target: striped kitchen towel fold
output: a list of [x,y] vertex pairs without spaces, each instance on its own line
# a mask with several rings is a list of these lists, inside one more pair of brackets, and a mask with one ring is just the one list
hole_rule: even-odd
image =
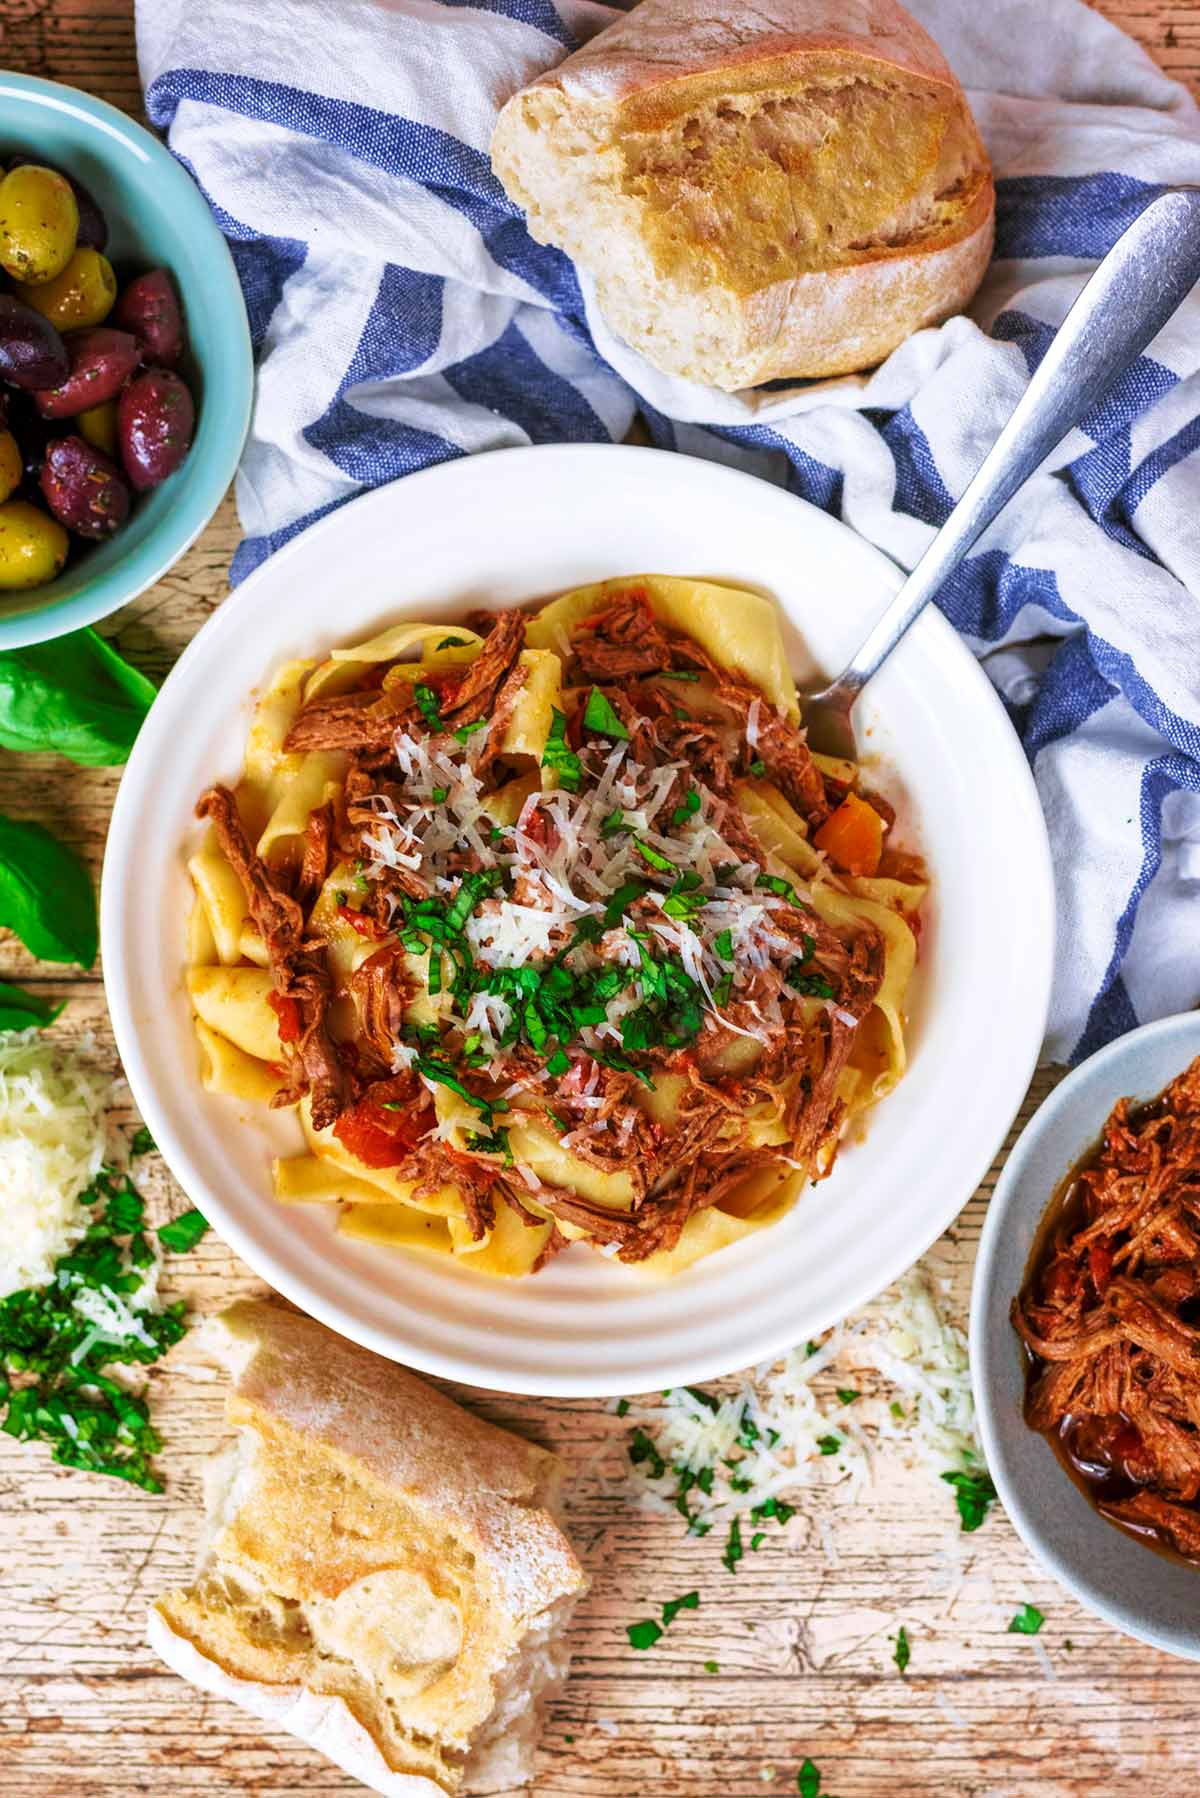
[[[915,335],[869,378],[729,396],[660,375],[607,331],[571,263],[531,239],[491,172],[486,149],[499,103],[614,16],[592,0],[255,0],[138,0],[139,48],[149,114],[209,196],[242,278],[259,360],[258,398],[237,492],[246,539],[234,559],[235,580],[324,513],[365,488],[473,450],[534,442],[621,440],[640,409],[660,446],[753,469],[841,518],[904,566],[912,566],[994,437],[1095,260],[1163,187],[1200,180],[1200,116],[1186,93],[1081,0],[910,0],[966,85],[998,175],[998,257],[970,315]],[[939,602],[996,682],[1031,758],[1052,838],[1059,900],[1059,949],[1047,1053],[1076,1058],[1139,1022],[1200,1003],[1200,290],[980,543]]]

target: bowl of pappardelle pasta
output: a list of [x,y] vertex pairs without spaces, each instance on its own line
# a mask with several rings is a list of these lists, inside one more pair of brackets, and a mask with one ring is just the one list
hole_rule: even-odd
[[323,1320],[413,1365],[503,1389],[604,1393],[701,1378],[761,1359],[822,1326],[903,1270],[970,1195],[1018,1106],[1044,1023],[1053,922],[1044,832],[1020,749],[978,668],[939,619],[922,621],[861,709],[858,763],[814,755],[805,739],[796,678],[837,660],[895,583],[889,566],[841,527],[759,480],[653,451],[572,449],[499,453],[412,477],[332,515],[264,566],[206,626],[164,689],[126,773],[110,838],[103,895],[106,975],[121,1052],[139,1105],[184,1188],[259,1272]]

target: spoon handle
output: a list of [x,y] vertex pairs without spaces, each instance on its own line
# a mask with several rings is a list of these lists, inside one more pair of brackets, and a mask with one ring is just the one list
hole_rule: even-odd
[[1200,277],[1200,187],[1167,191],[1148,205],[1102,260],[1071,308],[1008,421],[941,528],[832,690],[851,703],[1005,504],[1142,351],[1181,304]]

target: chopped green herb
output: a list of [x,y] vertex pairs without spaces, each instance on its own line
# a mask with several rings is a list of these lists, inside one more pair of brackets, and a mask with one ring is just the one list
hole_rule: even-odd
[[722,1556],[722,1562],[730,1573],[736,1572],[737,1565],[744,1556],[739,1518],[735,1517],[731,1525],[725,1549]]
[[602,924],[604,930],[616,928],[620,923],[628,907],[647,892],[647,884],[640,879],[634,878],[621,883],[609,898],[603,915]]
[[893,1659],[901,1675],[905,1673],[911,1658],[911,1647],[905,1626],[901,1626],[895,1638],[895,1648]]
[[149,1130],[145,1125],[141,1125],[135,1131],[130,1142],[130,1157],[138,1157],[156,1151],[156,1144]]
[[1074,1652],[1074,1645],[1072,1639],[1065,1639],[1063,1644],[1064,1648],[1067,1652]]
[[413,698],[422,716],[433,732],[440,732],[445,729],[437,696],[433,689],[424,684],[416,684],[413,690]]
[[714,1003],[719,1008],[723,1007],[728,1001],[732,992],[733,978],[732,973],[726,973],[715,984],[712,989]]
[[560,785],[569,792],[578,791],[582,781],[582,765],[578,756],[569,746],[566,739],[567,719],[558,708],[553,708],[551,727],[547,737],[541,765],[550,769],[558,774]]
[[489,844],[494,847],[499,845],[503,840],[506,833],[506,828],[499,825],[493,825],[489,833]]
[[426,978],[427,989],[430,996],[437,996],[442,991],[442,956],[440,951],[431,947],[429,957]]
[[625,823],[623,810],[616,808],[602,820],[600,828],[602,836],[607,837],[627,827]]
[[621,1398],[618,1402],[616,1408],[616,1415],[622,1418],[627,1415],[630,1408],[630,1401],[626,1398]]
[[750,1547],[753,1552],[758,1552],[765,1538],[765,1532],[757,1532],[751,1537]]
[[[960,1472],[945,1472],[940,1477],[955,1489],[956,1503],[963,1533],[972,1533],[980,1527],[998,1496],[994,1483],[986,1472]],[[902,1408],[898,1415],[903,1416]]]
[[628,1454],[633,1465],[647,1464],[650,1478],[658,1480],[666,1473],[666,1463],[657,1448],[652,1438],[643,1430],[638,1428],[631,1433]]
[[586,729],[622,741],[629,741],[629,732],[609,700],[599,688],[593,686],[586,702],[583,722]]
[[822,1456],[831,1456],[839,1452],[843,1444],[842,1439],[834,1434],[827,1434],[817,1439],[817,1446]]
[[800,1798],[819,1798],[821,1780],[819,1770],[811,1759],[806,1758],[800,1769],[797,1782]]
[[442,805],[448,796],[449,789],[445,787],[435,787],[431,793],[431,801],[435,804]]
[[546,1069],[549,1074],[556,1077],[562,1076],[570,1071],[571,1061],[562,1048],[557,1048],[546,1062]]
[[489,1134],[483,1134],[468,1132],[465,1138],[467,1148],[470,1152],[502,1156],[504,1167],[512,1167],[514,1159],[509,1142],[509,1133],[507,1129],[501,1128]]
[[494,868],[464,875],[459,890],[445,914],[445,927],[452,934],[460,932],[477,904],[499,884],[503,877],[502,870]]
[[722,962],[731,962],[733,958],[732,928],[725,928],[713,939],[713,951]]
[[803,973],[799,961],[793,961],[789,966],[784,976],[788,985],[802,995],[827,999],[835,998],[835,989],[828,979],[821,975]]
[[696,1387],[688,1386],[683,1389],[703,1407],[713,1412],[717,1411],[721,1405],[719,1399],[714,1395]]
[[1008,1633],[1017,1633],[1025,1635],[1036,1635],[1041,1629],[1045,1620],[1043,1613],[1036,1607],[1026,1601],[1008,1624]]
[[679,826],[685,823],[699,811],[701,806],[701,800],[699,792],[693,788],[686,793],[682,802],[673,810],[671,822],[673,826]]
[[802,902],[791,883],[782,877],[763,871],[756,876],[755,887],[769,891],[776,895],[784,898],[794,905],[800,906]]
[[564,1734],[563,1739],[564,1743],[569,1744],[573,1744],[575,1740],[575,1736],[572,1734]]
[[704,1671],[710,1674],[718,1674],[720,1670],[719,1664],[714,1660],[710,1660],[703,1663]]
[[662,670],[658,672],[657,678],[663,678],[687,682],[698,682],[701,677],[699,671],[687,670],[676,670]]
[[464,647],[468,646],[468,640],[463,638],[452,635],[442,639],[437,643],[436,648],[440,650],[451,647]]
[[855,1389],[836,1389],[836,1395],[840,1403],[845,1406],[851,1404],[861,1396],[861,1392]]
[[458,742],[465,745],[473,735],[486,728],[488,720],[484,719],[479,719],[454,730],[453,735]]
[[821,1346],[819,1342],[809,1340],[805,1346],[806,1357],[810,1358],[816,1355],[819,1351]]
[[634,838],[634,847],[646,862],[655,870],[666,873],[676,872],[676,864],[640,838]]
[[756,758],[749,763],[749,770],[750,774],[756,777],[762,777],[766,772],[766,763],[760,758]]
[[662,1622],[664,1627],[669,1626],[681,1610],[694,1610],[699,1608],[700,1599],[698,1591],[692,1591],[677,1599],[665,1602],[662,1611]]
[[[899,1421],[904,1421],[906,1414],[904,1407],[899,1401],[894,1400],[889,1403],[889,1411],[894,1418]],[[958,1476],[947,1475],[942,1476],[947,1479],[953,1480]]]
[[458,1079],[452,1067],[441,1061],[419,1056],[413,1064],[417,1072],[424,1077],[448,1088],[488,1117],[494,1111],[506,1108],[502,1102],[489,1101],[473,1093]]
[[207,1221],[198,1209],[192,1208],[157,1229],[159,1239],[168,1250],[175,1253],[186,1253],[195,1247],[202,1239],[210,1227]]
[[647,1650],[661,1639],[663,1632],[659,1625],[651,1618],[627,1627],[627,1633],[630,1644],[635,1650]]

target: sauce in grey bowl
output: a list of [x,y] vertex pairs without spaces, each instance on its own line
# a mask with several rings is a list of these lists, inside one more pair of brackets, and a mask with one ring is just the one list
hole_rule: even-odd
[[1200,1011],[1145,1025],[1096,1054],[1071,1073],[1038,1109],[1013,1149],[989,1206],[976,1263],[971,1302],[970,1346],[973,1386],[984,1452],[1003,1505],[1020,1536],[1045,1567],[1086,1606],[1123,1631],[1168,1652],[1200,1661],[1200,1570],[1141,1543],[1102,1517],[1071,1479],[1046,1440],[1026,1426],[1023,1416],[1027,1359],[1009,1318],[1010,1303],[1023,1283],[1040,1224],[1063,1179],[1097,1141],[1116,1100],[1127,1095],[1140,1104],[1154,1098],[1200,1054]]

